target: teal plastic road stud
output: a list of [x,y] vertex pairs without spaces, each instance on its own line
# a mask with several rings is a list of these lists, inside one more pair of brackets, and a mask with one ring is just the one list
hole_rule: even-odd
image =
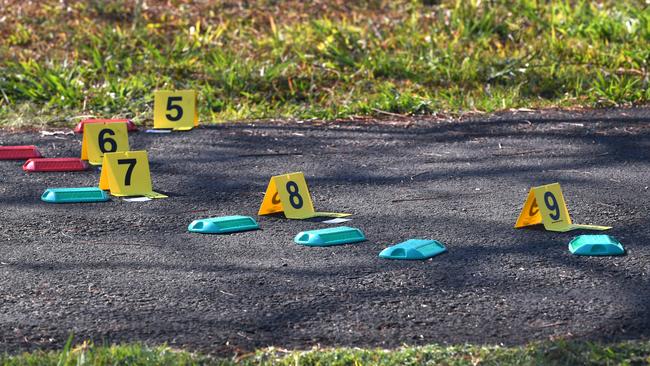
[[416,239],[410,239],[408,240],[390,247],[386,248],[380,252],[379,257],[387,259],[416,260],[422,260],[430,258],[447,251],[446,247],[436,240]]
[[46,190],[41,196],[41,200],[51,203],[81,203],[104,202],[109,200],[109,194],[97,187],[81,187],[79,188],[51,188]]
[[361,230],[355,228],[344,226],[301,232],[294,239],[297,244],[309,246],[328,246],[348,244],[365,241],[366,239]]
[[608,235],[580,235],[572,239],[569,244],[569,249],[571,253],[575,255],[594,256],[608,256],[623,255],[625,252],[623,245],[616,239]]
[[259,229],[259,225],[252,217],[244,216],[222,216],[224,217],[219,217],[195,220],[188,226],[188,231],[193,232],[212,234],[221,234],[238,232]]

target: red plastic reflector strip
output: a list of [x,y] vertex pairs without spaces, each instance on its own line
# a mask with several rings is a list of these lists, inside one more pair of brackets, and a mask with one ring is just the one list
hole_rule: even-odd
[[126,119],[86,119],[88,120],[83,120],[77,124],[74,130],[75,133],[83,133],[84,129],[84,125],[88,123],[127,123],[127,129],[130,133],[138,130],[137,126],[130,120]]
[[40,158],[41,156],[36,147],[32,145],[26,145],[24,146],[0,146],[0,160],[24,160],[32,158]]
[[88,164],[78,158],[36,158],[34,159],[29,159],[23,166],[23,170],[29,172],[56,172],[79,171],[87,170]]

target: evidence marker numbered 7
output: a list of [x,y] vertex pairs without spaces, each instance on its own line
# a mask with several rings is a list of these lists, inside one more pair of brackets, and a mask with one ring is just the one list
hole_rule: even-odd
[[148,157],[146,151],[125,151],[127,152],[106,153],[104,157],[99,186],[103,190],[109,190],[112,195],[117,196],[142,196],[150,198],[166,198],[167,196],[153,191],[150,174]]

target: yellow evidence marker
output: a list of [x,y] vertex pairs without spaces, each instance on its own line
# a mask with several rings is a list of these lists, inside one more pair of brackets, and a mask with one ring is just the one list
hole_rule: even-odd
[[[612,227],[604,226],[572,224],[570,216],[564,200],[561,188],[559,183],[545,185],[531,188],[528,195],[522,210],[515,225],[515,229],[542,223],[547,231],[565,232],[577,229],[596,230],[606,230]],[[541,205],[537,204],[540,202],[544,203]]]
[[86,160],[93,165],[101,165],[105,153],[120,152],[129,150],[128,130],[126,122],[124,123],[91,123],[84,126],[81,155],[81,160]]
[[147,151],[125,151],[127,152],[105,153],[103,161],[103,166],[100,177],[99,188],[103,190],[110,190],[110,193],[115,196],[144,196],[150,198],[166,198],[167,196],[153,191],[152,188]]
[[344,217],[352,215],[344,213],[315,212],[306,181],[302,172],[298,172],[288,174],[272,176],[266,190],[264,198],[258,213],[260,215],[266,215],[274,213],[284,212],[285,216],[290,219],[304,219],[316,217]]
[[154,92],[154,129],[190,130],[198,125],[197,92],[194,90],[180,90],[174,91],[160,90]]

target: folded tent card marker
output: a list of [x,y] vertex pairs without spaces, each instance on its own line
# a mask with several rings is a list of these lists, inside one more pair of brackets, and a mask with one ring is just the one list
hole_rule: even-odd
[[171,129],[179,131],[186,131],[198,126],[198,110],[197,105],[198,93],[194,90],[158,90],[154,92],[154,129]]
[[313,205],[304,175],[301,171],[296,173],[284,174],[271,177],[258,213],[260,215],[266,215],[283,212],[286,218],[293,219],[306,219],[316,217],[333,217],[338,218],[350,216],[352,214],[343,213],[321,212],[316,212]]
[[81,155],[81,159],[86,160],[92,165],[102,165],[104,153],[109,153],[129,151],[128,127],[126,123],[109,123],[103,122],[101,123],[93,123],[85,125],[83,134]]
[[128,151],[122,152],[108,153],[104,154],[100,179],[99,188],[103,190],[110,190],[111,195],[124,197],[135,196],[142,196],[150,198],[166,198],[167,196],[153,191],[149,167],[148,155],[146,151]]
[[520,228],[539,224],[543,224],[546,230],[560,232],[565,232],[578,229],[591,230],[607,230],[612,227],[605,226],[573,224],[564,200],[561,188],[559,183],[545,185],[531,188],[514,228]]

